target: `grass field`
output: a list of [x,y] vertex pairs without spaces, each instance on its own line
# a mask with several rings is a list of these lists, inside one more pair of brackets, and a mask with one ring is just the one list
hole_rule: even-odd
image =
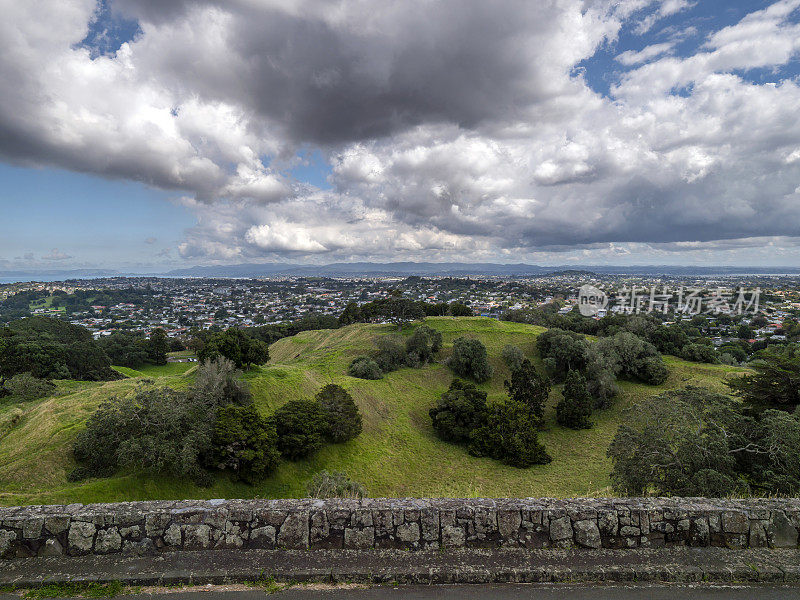
[[[490,459],[470,457],[463,448],[436,439],[427,412],[452,379],[451,371],[441,363],[418,369],[404,368],[374,382],[347,377],[346,368],[353,357],[372,351],[375,336],[396,334],[395,326],[355,325],[340,329],[308,332],[272,344],[270,363],[247,373],[259,410],[266,415],[291,398],[312,397],[324,383],[339,383],[352,393],[364,417],[364,431],[357,439],[341,445],[329,445],[309,459],[295,463],[284,462],[268,480],[254,486],[233,482],[221,475],[211,488],[201,488],[173,478],[126,474],[79,483],[68,483],[65,476],[73,467],[69,448],[76,431],[102,400],[114,394],[132,393],[140,377],[155,379],[158,385],[189,386],[196,364],[176,363],[139,370],[117,369],[131,378],[109,383],[61,382],[57,396],[21,405],[0,405],[0,504],[60,503],[183,498],[304,497],[306,481],[320,469],[341,470],[366,486],[371,496],[449,496],[453,497],[608,496],[610,463],[605,453],[626,408],[652,393],[693,383],[723,390],[725,378],[743,369],[716,365],[700,365],[665,356],[671,375],[665,384],[657,387],[621,382],[622,392],[611,409],[594,413],[595,425],[591,430],[573,431],[555,425],[553,407],[561,394],[554,388],[546,416],[548,426],[539,436],[553,458],[552,464],[524,469],[508,467]],[[445,342],[440,361],[448,356],[453,339],[461,335],[473,335],[485,343],[496,372],[492,380],[479,386],[488,392],[490,401],[504,398],[503,380],[509,375],[499,356],[504,344],[516,344],[536,362],[535,339],[541,328],[483,318],[429,318],[426,323],[442,332]]]

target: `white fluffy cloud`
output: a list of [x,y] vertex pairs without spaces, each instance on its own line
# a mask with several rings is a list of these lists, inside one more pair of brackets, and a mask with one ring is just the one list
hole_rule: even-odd
[[[661,0],[464,3],[459,0],[410,0],[402,3],[344,0],[116,1],[116,11],[138,20],[142,32],[112,55],[95,55],[81,44],[98,9],[94,0],[0,2],[5,17],[0,23],[0,155],[15,163],[51,165],[178,190],[198,220],[177,250],[185,259],[233,261],[261,257],[480,259],[535,259],[553,252],[581,259],[583,250],[612,258],[647,247],[651,253],[719,251],[750,246],[735,240],[769,239],[776,249],[800,235],[800,89],[793,78],[759,86],[742,75],[753,69],[777,69],[797,59],[800,49],[799,0],[781,0],[709,36],[694,56],[676,56],[670,41],[619,54],[616,61],[628,68],[606,98],[593,91],[575,67],[629,26],[642,33],[693,4],[684,0]],[[319,190],[286,174],[300,148],[318,147],[332,164],[331,190]]]

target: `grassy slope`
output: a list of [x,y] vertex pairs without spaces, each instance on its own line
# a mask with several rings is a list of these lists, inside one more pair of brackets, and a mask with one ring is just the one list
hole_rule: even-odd
[[[374,382],[347,377],[345,369],[354,356],[372,351],[374,336],[396,333],[392,326],[356,325],[337,330],[306,332],[273,344],[270,364],[247,374],[259,409],[266,415],[288,399],[312,396],[322,385],[335,381],[351,391],[364,416],[364,432],[357,439],[342,445],[330,445],[305,462],[283,463],[270,479],[253,487],[232,482],[222,475],[212,488],[204,489],[167,477],[121,476],[75,484],[66,482],[66,474],[72,467],[68,446],[77,428],[98,404],[111,394],[131,393],[138,377],[157,378],[158,385],[186,386],[190,382],[194,364],[180,363],[143,369],[139,372],[123,371],[134,378],[105,384],[63,382],[60,396],[19,406],[0,405],[0,504],[115,501],[128,499],[303,496],[305,482],[319,469],[342,470],[367,486],[371,496],[480,496],[497,497],[609,495],[609,461],[604,454],[626,408],[638,399],[665,389],[693,383],[722,389],[725,377],[741,369],[714,365],[699,365],[668,357],[670,379],[660,388],[622,382],[622,393],[611,410],[595,413],[596,427],[587,431],[570,431],[554,424],[553,407],[560,393],[554,389],[547,415],[548,427],[540,436],[553,458],[552,464],[521,470],[467,455],[463,448],[440,442],[431,429],[428,411],[453,377],[442,363],[419,369],[402,369]],[[495,368],[493,380],[480,386],[489,393],[489,401],[504,398],[503,379],[509,375],[499,356],[504,344],[515,344],[536,361],[535,337],[541,328],[480,318],[428,318],[427,323],[443,333],[445,345],[441,358],[447,357],[453,338],[466,334],[480,338],[486,345]]]

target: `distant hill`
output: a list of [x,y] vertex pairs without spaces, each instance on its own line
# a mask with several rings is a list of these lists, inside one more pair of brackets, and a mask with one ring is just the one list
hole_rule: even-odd
[[572,265],[544,266],[521,263],[509,264],[494,263],[426,262],[342,262],[322,265],[312,265],[292,263],[248,263],[232,265],[197,266],[171,270],[159,274],[126,272],[104,269],[47,270],[37,271],[0,271],[0,283],[9,283],[19,281],[55,281],[109,277],[122,277],[151,276],[185,278],[249,278],[287,276],[308,277],[385,277],[432,276],[476,277],[522,277],[554,275],[602,275],[681,276],[718,276],[780,274],[793,275],[800,274],[800,267],[760,267],[644,265],[625,266],[603,265]]
[[788,267],[739,267],[727,266],[713,267],[654,265],[624,266],[590,265],[584,266],[571,265],[547,266],[525,264],[473,263],[445,262],[441,263],[425,262],[392,262],[386,263],[364,262],[353,262],[322,265],[306,265],[287,263],[258,263],[231,265],[199,266],[169,271],[164,275],[174,277],[216,277],[241,278],[279,276],[406,276],[414,275],[429,276],[524,276],[576,274],[617,274],[683,276],[697,275],[701,276],[759,274],[800,274],[800,268]]

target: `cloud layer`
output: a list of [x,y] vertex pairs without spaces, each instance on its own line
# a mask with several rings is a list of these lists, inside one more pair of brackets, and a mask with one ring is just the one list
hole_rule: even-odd
[[[645,246],[658,254],[749,247],[755,238],[791,249],[800,233],[800,87],[790,75],[760,85],[747,75],[758,69],[779,73],[800,54],[799,0],[782,0],[708,36],[694,54],[679,56],[671,42],[650,43],[616,56],[623,70],[606,97],[593,90],[578,65],[615,40],[624,27],[643,35],[693,4],[682,0],[562,0],[465,3],[461,0],[406,0],[402,3],[359,0],[243,0],[180,2],[117,0],[110,14],[138,21],[140,32],[109,55],[83,43],[100,12],[95,0],[2,1],[4,17],[0,31],[0,159],[21,164],[50,165],[172,189],[199,220],[177,249],[184,258],[199,261],[285,257],[326,260],[358,258],[475,259],[527,259],[584,249],[613,256]],[[332,166],[329,189],[318,189],[290,175],[300,149],[318,147]]]

